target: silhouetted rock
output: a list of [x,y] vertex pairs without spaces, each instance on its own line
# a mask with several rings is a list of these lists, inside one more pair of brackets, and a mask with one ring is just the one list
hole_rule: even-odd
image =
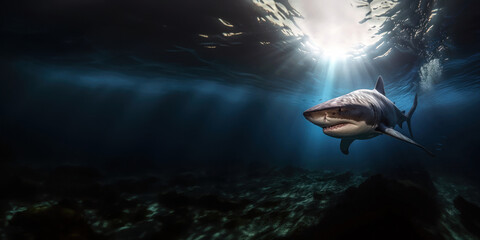
[[101,177],[100,173],[94,168],[78,166],[63,166],[55,169],[51,172],[47,178],[46,185],[48,192],[54,195],[62,197],[83,197],[98,196],[102,191],[101,186],[98,182]]
[[318,225],[308,228],[304,231],[298,232],[286,239],[320,239],[442,239],[442,237],[428,230],[434,228],[440,215],[439,207],[433,197],[423,189],[413,185],[407,184],[394,180],[387,179],[380,175],[376,175],[368,179],[358,187],[352,187],[346,190],[343,195],[337,200],[337,204],[329,208],[326,212],[325,216]]
[[39,184],[30,180],[15,176],[12,177],[0,182],[0,199],[6,199],[13,200],[11,199],[26,200],[33,200],[37,193],[39,188]]
[[349,181],[350,181],[353,176],[353,173],[349,171],[346,172],[338,175],[334,178],[338,183],[339,183],[343,184]]
[[159,219],[162,223],[162,227],[161,231],[153,235],[152,239],[163,239],[167,240],[174,239],[179,239],[179,237],[187,233],[193,221],[192,216],[186,211],[178,211],[174,213],[176,214],[171,214],[167,216],[163,217]]
[[158,236],[156,229],[158,228],[158,223],[154,221],[144,221],[129,227],[124,227],[121,229],[114,232],[111,238],[111,239],[118,240],[152,240],[161,239],[163,239]]
[[313,198],[316,200],[323,200],[327,197],[333,195],[333,192],[326,190],[328,191],[317,191],[313,193]]
[[37,171],[29,167],[9,167],[6,169],[2,169],[2,173],[0,175],[0,199],[11,200],[35,201],[37,194],[43,191],[43,186],[44,176]]
[[177,209],[184,208],[189,206],[204,209],[216,210],[221,211],[232,211],[241,209],[245,207],[249,202],[248,200],[235,201],[222,198],[216,195],[211,194],[198,197],[193,197],[183,194],[175,192],[167,192],[159,195],[159,201],[165,206],[172,209]]
[[322,181],[327,181],[334,180],[341,184],[344,184],[351,180],[354,174],[352,172],[348,171],[343,173],[335,175],[331,174],[326,174],[326,176],[318,178],[317,180]]
[[129,193],[133,194],[137,194],[146,193],[152,191],[154,186],[158,179],[155,177],[147,177],[143,178],[139,178],[141,179],[134,178],[122,179],[111,184],[110,183],[110,187],[114,188],[119,192]]
[[71,202],[66,201],[51,207],[32,207],[25,211],[17,213],[14,215],[6,229],[8,239],[22,240],[23,239],[36,239],[40,240],[55,239],[95,240],[100,239],[106,239],[106,238],[94,232],[84,218],[82,214]]
[[469,202],[462,197],[461,196],[457,196],[454,201],[454,203],[455,207],[459,210],[461,214],[460,215],[461,221],[462,223],[465,227],[467,229],[478,237],[480,237],[480,207],[477,206],[472,203]]
[[406,183],[414,184],[422,188],[428,192],[433,195],[437,193],[437,191],[434,185],[429,173],[423,166],[419,165],[415,165],[409,164],[411,165],[402,165],[395,168],[390,169],[388,176],[392,178],[400,180]]
[[196,185],[205,181],[205,179],[200,179],[199,174],[197,174],[190,172],[185,172],[187,173],[183,173],[172,176],[172,177],[169,182],[169,185],[172,186],[178,185],[181,186],[192,186]]
[[366,171],[364,172],[363,173],[362,171],[361,176],[367,178],[372,176],[375,175],[372,171]]
[[58,180],[62,180],[67,181],[74,183],[83,182],[96,182],[101,178],[101,174],[94,168],[83,166],[61,166],[56,168],[50,173],[49,178],[50,181]]
[[164,206],[172,209],[176,209],[185,207],[192,204],[193,199],[190,198],[183,194],[178,193],[173,191],[169,192],[159,194],[159,202],[164,205]]
[[200,197],[195,200],[194,205],[202,208],[215,210],[222,211],[232,211],[241,209],[245,207],[249,202],[248,200],[235,201],[227,199],[222,198],[216,195],[208,194],[210,195],[205,195]]
[[94,209],[98,209],[98,214],[106,219],[117,219],[121,218],[125,215],[124,210],[132,208],[136,206],[136,202],[127,200],[115,192],[112,191],[102,196],[99,200]]
[[281,201],[279,200],[268,200],[261,202],[257,205],[260,207],[268,209],[274,208],[280,205],[281,203]]

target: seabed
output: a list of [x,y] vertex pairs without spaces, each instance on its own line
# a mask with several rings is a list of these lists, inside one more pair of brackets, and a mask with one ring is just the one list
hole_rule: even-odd
[[1,239],[187,239],[191,240],[208,239],[437,239],[478,239],[480,235],[480,224],[479,191],[468,183],[446,177],[432,176],[424,169],[401,169],[388,176],[369,171],[360,173],[355,172],[313,171],[292,167],[273,167],[253,168],[246,171],[221,173],[207,169],[135,176],[107,177],[95,168],[76,166],[62,166],[54,169],[44,170],[22,167],[11,168],[2,178],[0,205],[2,214],[0,220]]

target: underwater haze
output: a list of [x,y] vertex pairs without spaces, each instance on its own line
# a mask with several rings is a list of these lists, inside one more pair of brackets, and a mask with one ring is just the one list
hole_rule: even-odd
[[[417,0],[388,1],[368,0],[251,0],[41,1],[21,0],[4,3],[2,7],[0,73],[0,239],[347,239],[358,238],[381,239],[480,239],[480,139],[480,1]],[[358,89],[373,89],[379,76],[383,76],[386,96],[401,110],[410,111],[417,93],[418,105],[411,119],[412,138],[435,154],[434,158],[417,147],[386,135],[353,142],[347,155],[340,152],[340,139],[329,137],[320,128],[305,119],[303,112],[313,106]],[[398,131],[409,136],[405,123]]]

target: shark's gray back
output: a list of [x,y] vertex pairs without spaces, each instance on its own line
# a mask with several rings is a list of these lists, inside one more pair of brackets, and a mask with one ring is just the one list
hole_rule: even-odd
[[327,108],[331,108],[350,105],[363,106],[372,110],[374,114],[374,124],[383,123],[388,126],[394,126],[398,123],[402,121],[404,116],[400,110],[387,97],[375,90],[362,89],[354,91],[342,96],[335,98],[323,103],[318,107]]

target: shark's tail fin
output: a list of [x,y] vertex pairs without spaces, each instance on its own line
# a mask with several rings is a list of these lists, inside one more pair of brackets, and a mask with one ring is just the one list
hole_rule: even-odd
[[405,116],[407,123],[410,135],[413,137],[412,131],[411,128],[411,118],[417,106],[417,101],[418,97],[417,93],[415,96],[413,105],[410,110]]

